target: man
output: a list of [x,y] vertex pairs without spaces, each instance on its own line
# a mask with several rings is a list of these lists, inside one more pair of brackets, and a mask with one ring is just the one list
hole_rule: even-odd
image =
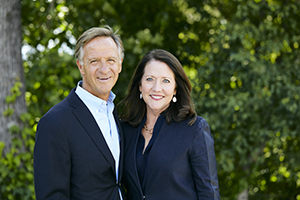
[[78,84],[63,101],[51,108],[49,112],[44,115],[39,122],[37,129],[36,140],[34,152],[34,172],[36,196],[37,200],[46,199],[59,200],[57,199],[88,200],[100,199],[109,200],[125,200],[124,190],[120,182],[122,177],[123,159],[123,138],[120,125],[114,107],[113,100],[115,96],[111,91],[117,80],[122,68],[122,63],[124,55],[124,49],[121,39],[108,26],[105,28],[92,28],[83,33],[77,41],[75,52],[76,60],[77,65],[82,76],[82,80]]

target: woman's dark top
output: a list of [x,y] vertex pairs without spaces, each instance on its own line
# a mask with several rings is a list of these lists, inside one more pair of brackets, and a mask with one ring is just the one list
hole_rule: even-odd
[[[144,182],[145,173],[147,168],[148,158],[151,151],[151,149],[153,145],[161,127],[165,120],[166,119],[164,114],[163,114],[161,115],[160,115],[156,122],[154,127],[153,130],[152,136],[150,140],[144,153],[143,155],[143,153],[145,141],[144,137],[142,134],[142,129],[141,127],[137,145],[137,169],[139,177],[143,192],[144,192],[144,189],[145,185],[143,184]],[[145,116],[141,124],[143,128],[147,118]]]

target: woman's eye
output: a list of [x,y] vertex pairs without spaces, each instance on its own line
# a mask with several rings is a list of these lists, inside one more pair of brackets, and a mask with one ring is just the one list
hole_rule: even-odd
[[152,78],[148,77],[150,78],[146,78],[146,81],[152,81],[154,79]]
[[166,83],[170,83],[170,80],[166,79],[164,79],[163,82]]

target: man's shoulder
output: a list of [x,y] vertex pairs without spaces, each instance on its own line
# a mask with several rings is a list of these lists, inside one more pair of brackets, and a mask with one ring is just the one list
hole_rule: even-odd
[[[67,97],[60,102],[55,105],[51,108],[49,110],[44,116],[50,116],[52,115],[59,116],[67,114],[75,108],[76,104],[73,102],[77,102],[77,99],[79,99],[74,92],[73,90],[72,90]],[[77,98],[76,100],[76,96]]]

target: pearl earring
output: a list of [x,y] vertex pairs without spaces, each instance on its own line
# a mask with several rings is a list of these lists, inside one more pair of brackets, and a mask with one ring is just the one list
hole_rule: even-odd
[[172,99],[172,100],[174,103],[177,102],[177,99],[175,95],[174,95]]
[[139,97],[140,97],[141,100],[142,98],[142,94],[141,92]]

